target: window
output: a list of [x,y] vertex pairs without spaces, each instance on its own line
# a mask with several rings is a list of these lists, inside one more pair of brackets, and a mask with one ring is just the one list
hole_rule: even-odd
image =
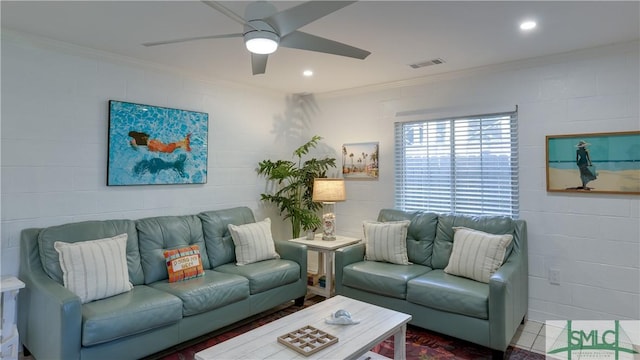
[[395,144],[396,188],[395,197],[396,207],[403,210],[424,210],[436,212],[476,215],[504,215],[517,217],[519,212],[518,195],[518,167],[517,112],[424,121],[395,123]]

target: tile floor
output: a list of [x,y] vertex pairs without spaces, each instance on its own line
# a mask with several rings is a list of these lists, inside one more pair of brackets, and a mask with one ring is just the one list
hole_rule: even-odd
[[545,354],[545,323],[529,320],[519,327],[512,341],[512,345],[520,348],[540,354]]

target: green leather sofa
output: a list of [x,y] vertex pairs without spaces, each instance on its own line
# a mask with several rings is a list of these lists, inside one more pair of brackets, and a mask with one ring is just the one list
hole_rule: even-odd
[[[158,217],[136,220],[115,220],[78,222],[41,229],[24,229],[21,235],[21,253],[19,277],[27,286],[18,295],[18,324],[21,344],[38,360],[55,359],[138,359],[207,333],[292,300],[302,301],[306,293],[306,279],[307,259],[306,246],[286,241],[275,241],[280,259],[267,260],[239,267],[235,265],[234,245],[227,228],[228,223],[238,225],[255,222],[252,211],[245,207],[205,212],[195,215]],[[134,286],[133,290],[119,295],[82,304],[79,298],[63,286],[60,264],[54,261],[58,256],[51,243],[57,240],[74,242],[115,236],[127,232],[127,263],[130,281]],[[169,284],[162,250],[194,244],[199,245],[205,276]]]
[[[410,266],[364,260],[365,245],[361,243],[340,249],[335,254],[336,292],[342,295],[413,315],[410,324],[492,348],[494,357],[502,357],[527,311],[528,305],[528,270],[526,221],[499,216],[485,216],[479,217],[448,215],[425,212],[407,212],[384,208],[379,214],[378,221],[410,220],[407,238],[407,249]],[[495,234],[513,234],[513,239],[505,261],[487,284],[445,273],[443,269],[447,266],[452,248],[454,226],[461,226]]]

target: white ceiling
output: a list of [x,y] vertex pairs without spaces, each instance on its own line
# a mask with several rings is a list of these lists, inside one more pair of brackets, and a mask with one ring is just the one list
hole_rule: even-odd
[[[269,57],[266,74],[252,76],[250,58],[241,38],[203,40],[155,47],[143,47],[141,43],[187,37],[242,32],[242,26],[199,1],[49,1],[1,1],[1,27],[176,68],[208,78],[222,79],[292,93],[304,92],[319,93],[391,82],[620,42],[640,39],[640,1],[615,2],[611,1],[515,1],[509,2],[463,1],[359,1],[303,27],[303,31],[358,47],[373,52],[365,61],[301,50],[282,48]],[[446,64],[412,70],[408,64],[429,60],[442,57]],[[530,33],[522,33],[517,26],[524,19],[535,19],[539,26]],[[248,1],[229,1],[223,4],[242,16]],[[274,3],[279,11],[302,2],[281,1]],[[313,69],[315,77],[305,79],[301,74],[304,69]]]

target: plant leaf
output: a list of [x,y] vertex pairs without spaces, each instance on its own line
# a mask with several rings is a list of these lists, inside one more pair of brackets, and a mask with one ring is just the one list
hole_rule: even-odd
[[272,203],[277,207],[285,220],[291,220],[293,232],[302,228],[306,230],[319,228],[323,223],[317,213],[322,204],[312,201],[313,178],[326,177],[326,173],[329,168],[335,167],[335,158],[328,157],[320,159],[313,158],[302,161],[302,157],[308,154],[311,149],[316,147],[322,137],[315,135],[309,141],[298,148],[293,153],[298,161],[284,160],[278,160],[274,161],[267,159],[259,162],[256,170],[258,174],[264,176],[267,180],[277,183],[277,188],[271,193],[261,193],[261,201]]

